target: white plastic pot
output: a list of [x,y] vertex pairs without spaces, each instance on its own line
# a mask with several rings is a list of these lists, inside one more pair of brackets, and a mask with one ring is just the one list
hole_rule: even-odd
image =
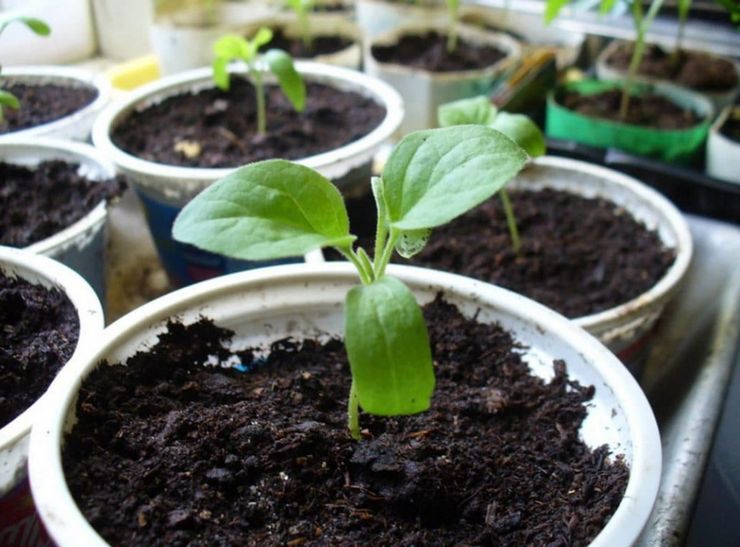
[[[105,267],[107,207],[106,202],[101,202],[90,212],[72,225],[49,237],[26,247],[28,251],[53,258],[78,272],[94,289],[101,300],[105,302]],[[80,173],[92,180],[108,180],[115,176],[115,167],[90,145],[57,139],[29,138],[15,138],[0,143],[0,161],[29,167],[33,167],[44,161],[57,160],[80,164]]]
[[[61,447],[74,419],[79,384],[103,359],[119,363],[154,342],[170,317],[177,317],[188,325],[203,316],[212,318],[216,324],[236,331],[233,345],[269,347],[269,342],[287,337],[301,339],[322,333],[341,334],[343,322],[343,304],[346,292],[358,283],[357,274],[349,264],[327,264],[319,266],[293,265],[249,271],[215,279],[166,295],[136,310],[111,325],[84,362],[76,362],[74,370],[64,376],[64,385],[55,390],[32,434],[30,457],[31,487],[43,521],[54,541],[62,547],[105,544],[82,515],[67,488],[61,462]],[[593,448],[607,443],[614,454],[623,454],[631,473],[622,503],[592,545],[631,545],[643,527],[656,498],[661,466],[661,447],[658,431],[650,406],[634,379],[612,354],[588,334],[559,315],[530,300],[499,288],[456,275],[409,267],[390,266],[388,273],[408,283],[422,304],[433,300],[440,290],[468,316],[477,315],[479,321],[497,321],[523,344],[522,352],[536,374],[550,379],[553,359],[565,359],[571,379],[595,386],[595,396],[587,407],[588,416],[581,429],[582,439]]]
[[[29,438],[32,422],[43,409],[48,392],[12,421],[0,429],[0,509],[0,544],[5,545],[23,545],[34,546],[41,543],[44,539],[33,504],[27,479],[27,462]],[[5,275],[17,276],[32,283],[63,290],[76,309],[80,326],[79,336],[76,351],[51,385],[55,386],[63,375],[66,368],[82,358],[83,353],[97,340],[104,327],[103,313],[100,303],[92,289],[79,275],[56,261],[24,251],[0,246],[0,272]]]
[[706,165],[707,173],[711,176],[723,180],[740,184],[740,142],[731,139],[722,133],[721,129],[728,119],[733,109],[733,106],[728,106],[721,114],[712,126],[710,130],[707,142]]
[[32,85],[54,84],[67,87],[94,87],[97,91],[97,96],[92,103],[73,113],[60,119],[32,127],[8,133],[0,134],[0,144],[8,139],[38,137],[54,137],[82,141],[88,140],[93,123],[100,112],[111,99],[111,86],[103,75],[96,76],[89,72],[74,68],[51,66],[25,66],[23,67],[2,67],[2,80],[4,86],[17,82]]
[[423,34],[430,31],[446,34],[447,28],[445,24],[431,24],[420,23],[403,26],[383,34],[370,41],[365,41],[364,66],[367,73],[384,81],[399,91],[406,106],[406,115],[400,128],[399,134],[404,135],[410,132],[437,126],[437,110],[440,105],[456,100],[489,93],[497,79],[501,77],[507,69],[515,64],[521,56],[521,49],[517,41],[505,34],[490,32],[462,24],[458,25],[460,40],[475,44],[493,46],[505,52],[506,56],[495,64],[482,69],[444,72],[431,72],[417,68],[391,63],[380,62],[373,57],[372,50],[373,46],[388,46],[396,44],[403,35]]
[[[610,57],[624,42],[618,40],[614,40],[598,55],[595,66],[598,79],[605,80],[622,80],[626,79],[627,71],[613,67],[608,61]],[[731,63],[736,75],[738,78],[738,84],[731,90],[719,92],[708,92],[697,90],[692,90],[696,93],[702,95],[710,100],[716,112],[720,111],[727,106],[732,104],[740,89],[740,65],[731,59],[723,58]],[[635,80],[648,83],[673,83],[672,81],[653,77],[637,73]],[[719,57],[708,53],[705,54],[711,57]]]
[[367,41],[371,40],[394,29],[410,24],[433,24],[444,23],[447,19],[447,11],[443,2],[435,0],[419,0],[413,4],[402,1],[372,0],[356,0],[356,19]]
[[[129,177],[144,205],[154,241],[171,280],[177,285],[187,284],[210,277],[254,267],[255,263],[226,259],[174,241],[171,236],[172,223],[182,207],[203,189],[231,172],[234,168],[197,168],[173,166],[147,161],[127,153],[113,143],[110,136],[115,127],[133,112],[180,93],[196,91],[213,86],[211,68],[202,68],[169,77],[140,88],[113,104],[100,115],[93,130],[93,142],[100,151],[113,162],[118,170]],[[359,184],[369,184],[372,159],[399,126],[404,114],[403,103],[397,92],[383,82],[352,70],[299,60],[295,66],[307,81],[323,83],[343,90],[356,92],[372,99],[386,108],[386,114],[380,125],[365,136],[340,148],[298,160],[301,164],[314,168],[333,181],[344,191],[350,192]]]
[[104,57],[116,60],[126,60],[148,54],[151,50],[149,31],[153,18],[151,0],[128,0],[124,2],[117,0],[92,0],[92,6],[100,54]]

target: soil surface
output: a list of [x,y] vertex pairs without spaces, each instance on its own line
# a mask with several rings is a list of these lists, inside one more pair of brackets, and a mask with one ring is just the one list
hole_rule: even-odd
[[0,134],[11,132],[32,127],[53,121],[74,113],[93,102],[98,96],[97,90],[93,87],[76,87],[62,86],[53,84],[31,85],[20,83],[12,83],[2,88],[18,97],[22,107],[16,111],[10,108],[3,108],[5,123],[0,123]]
[[88,520],[107,541],[117,545],[362,545],[585,545],[601,530],[620,502],[630,473],[619,457],[609,459],[606,446],[591,451],[578,439],[578,430],[595,389],[569,381],[563,361],[555,362],[555,379],[548,384],[530,374],[509,334],[494,325],[483,325],[463,317],[440,299],[425,309],[435,360],[438,387],[430,411],[401,419],[360,416],[365,438],[359,443],[350,439],[346,431],[346,401],[350,379],[344,349],[340,341],[295,343],[287,339],[274,343],[268,358],[256,361],[248,351],[238,356],[253,372],[198,365],[213,357],[223,363],[231,354],[221,346],[231,335],[205,320],[187,328],[173,323],[149,352],[136,354],[125,366],[100,366],[84,383],[77,406],[79,420],[66,442],[62,459],[70,490]]
[[135,113],[115,128],[112,138],[116,145],[134,155],[150,161],[174,165],[196,167],[236,167],[247,163],[271,158],[298,159],[335,149],[365,136],[381,123],[385,115],[385,109],[374,101],[357,93],[342,91],[320,84],[307,84],[306,108],[302,114],[296,112],[277,86],[266,86],[267,135],[259,135],[256,130],[256,101],[253,86],[244,79],[233,78],[229,92],[215,88],[174,96],[144,110]]
[[321,55],[325,55],[335,53],[347,48],[353,44],[353,41],[341,36],[317,36],[313,37],[310,48],[306,46],[300,38],[290,37],[285,35],[282,29],[278,28],[273,30],[273,37],[271,41],[260,49],[262,51],[277,48],[288,52],[293,58],[300,59],[309,59]]
[[568,109],[589,117],[605,119],[662,130],[672,130],[685,129],[698,125],[701,120],[694,112],[682,108],[663,96],[651,93],[647,93],[631,97],[628,112],[626,119],[621,119],[619,114],[622,90],[615,89],[586,96],[576,92],[566,92],[561,95],[559,102]]
[[111,199],[122,192],[125,186],[122,178],[109,181],[92,181],[79,174],[79,164],[72,164],[61,161],[46,161],[33,168],[0,162],[0,201],[4,207],[4,214],[0,216],[0,244],[17,247],[24,247],[51,236],[82,218],[104,200]]
[[[676,56],[657,45],[648,45],[638,71],[640,74],[670,81],[679,85],[700,91],[711,92],[729,91],[738,85],[738,75],[735,66],[728,60],[708,55],[700,52],[681,50]],[[622,70],[627,70],[630,62],[633,50],[633,43],[622,43],[607,60],[609,65]]]
[[[438,269],[468,276],[498,285],[527,296],[572,318],[599,312],[627,302],[649,289],[661,279],[675,259],[674,251],[665,248],[656,233],[648,230],[615,204],[601,199],[585,199],[569,193],[545,189],[537,192],[511,190],[509,194],[518,224],[522,246],[519,257],[514,253],[500,199],[495,197],[448,224],[434,230],[427,246],[408,262],[396,255],[393,261]],[[372,196],[347,201],[353,232],[359,235],[359,245],[371,250],[375,225],[375,213]],[[331,251],[328,255],[331,260],[342,259]]]
[[6,425],[28,408],[44,393],[58,372],[74,353],[79,335],[79,324],[75,308],[63,292],[31,284],[21,279],[7,276],[0,272],[0,428]]
[[459,38],[456,49],[452,52],[447,52],[447,36],[434,32],[430,32],[420,35],[403,35],[397,44],[386,46],[377,45],[372,47],[372,55],[378,62],[398,64],[417,68],[433,72],[443,72],[480,69],[489,67],[506,57],[506,53],[498,48],[473,44]]

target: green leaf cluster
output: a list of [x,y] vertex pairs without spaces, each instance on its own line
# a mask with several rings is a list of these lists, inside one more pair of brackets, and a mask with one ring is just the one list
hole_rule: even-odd
[[419,307],[411,291],[399,281],[384,274],[395,249],[409,257],[422,249],[431,230],[487,200],[521,169],[528,158],[522,149],[508,137],[490,127],[468,125],[416,132],[406,136],[392,152],[382,175],[370,181],[378,210],[378,224],[373,258],[362,248],[354,249],[355,236],[350,233],[347,211],[341,195],[328,179],[310,168],[284,160],[267,160],[242,167],[202,192],[182,210],[173,227],[174,238],[206,250],[248,260],[262,260],[301,255],[320,247],[334,247],[355,265],[362,283],[348,292],[345,305],[345,341],[353,377],[347,416],[352,436],[359,437],[358,408],[377,415],[399,415],[421,412],[429,407],[435,383],[427,330]]

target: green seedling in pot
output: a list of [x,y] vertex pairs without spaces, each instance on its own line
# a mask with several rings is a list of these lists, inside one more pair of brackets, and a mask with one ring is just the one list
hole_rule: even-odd
[[[472,98],[464,99],[441,105],[438,109],[438,122],[441,127],[470,124],[488,126],[501,132],[518,144],[530,157],[534,158],[546,154],[546,143],[544,135],[537,125],[526,116],[521,114],[515,114],[499,111],[485,95]],[[521,240],[517,223],[509,195],[503,187],[500,193],[508,228],[514,252],[519,255],[521,251]]]
[[672,54],[672,63],[674,67],[679,63],[682,47],[685,28],[692,2],[692,0],[677,0],[678,20],[678,26],[674,50]]
[[[663,3],[663,0],[652,0],[646,12],[642,0],[600,0],[600,12],[604,14],[622,5],[626,5],[631,15],[635,31],[635,36],[633,52],[629,65],[626,79],[622,84],[622,92],[620,102],[619,116],[622,120],[626,119],[629,108],[630,100],[636,75],[645,53],[645,37]],[[545,12],[545,22],[549,23],[556,18],[562,8],[574,0],[547,0]]]
[[459,9],[459,0],[446,0],[449,19],[448,23],[447,50],[448,52],[452,52],[456,49],[458,40],[458,33]]
[[[10,24],[17,23],[23,24],[37,35],[42,36],[48,36],[51,31],[50,27],[43,21],[39,19],[30,17],[21,16],[9,18],[0,19],[0,35]],[[17,97],[6,90],[0,89],[0,124],[5,123],[4,112],[4,108],[11,108],[17,111],[21,106]]]
[[302,78],[295,69],[293,61],[289,54],[279,49],[270,49],[264,53],[257,53],[260,47],[269,43],[272,38],[272,32],[266,28],[260,28],[251,41],[237,35],[227,35],[219,39],[214,45],[215,58],[212,65],[214,82],[221,89],[228,90],[230,86],[230,75],[227,67],[231,61],[241,61],[246,65],[248,74],[255,88],[257,107],[257,130],[259,134],[266,134],[266,115],[264,81],[264,75],[269,71],[275,76],[282,91],[297,111],[301,112],[305,108],[306,89]]
[[304,45],[308,50],[312,49],[312,36],[309,16],[314,4],[314,0],[287,0],[288,5],[292,9],[296,16],[298,21],[301,35],[301,39]]
[[433,228],[446,223],[491,197],[522,168],[528,158],[522,149],[504,134],[486,126],[458,126],[412,133],[403,138],[390,155],[382,175],[371,180],[378,216],[373,258],[363,248],[353,248],[356,237],[350,233],[347,211],[341,194],[327,178],[307,167],[280,159],[259,162],[242,167],[197,195],[180,213],[173,226],[174,239],[214,252],[246,260],[267,260],[301,255],[320,247],[334,247],[356,267],[361,284],[348,292],[345,302],[345,341],[352,377],[348,406],[348,427],[353,438],[360,439],[359,407],[373,415],[392,416],[419,413],[429,408],[435,381],[428,335],[422,312],[409,288],[384,272],[395,250],[407,258],[422,250]]

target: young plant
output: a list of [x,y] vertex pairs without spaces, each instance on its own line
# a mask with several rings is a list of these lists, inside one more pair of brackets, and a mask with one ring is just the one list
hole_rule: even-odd
[[458,40],[459,3],[459,0],[446,0],[448,11],[449,20],[448,23],[448,31],[446,47],[448,52],[452,52],[456,49]]
[[251,41],[237,35],[227,35],[219,39],[214,45],[215,58],[212,65],[214,82],[221,89],[228,90],[230,86],[229,62],[236,60],[241,61],[246,65],[249,76],[255,88],[257,107],[257,130],[259,134],[266,134],[266,119],[264,75],[268,71],[274,74],[281,89],[297,112],[304,110],[306,92],[305,85],[300,75],[295,69],[292,58],[285,51],[278,49],[271,49],[262,54],[258,53],[260,47],[270,42],[272,38],[272,32],[266,28],[260,28]]
[[675,46],[672,58],[674,65],[678,62],[682,49],[683,39],[685,31],[685,27],[688,17],[689,12],[691,8],[692,0],[677,0],[678,20],[678,27]]
[[[24,25],[37,35],[42,36],[48,36],[51,31],[50,27],[42,20],[35,18],[20,16],[18,17],[13,17],[0,20],[0,36],[9,25],[15,23],[19,23]],[[19,109],[21,105],[17,97],[6,90],[0,89],[0,125],[4,124],[5,120],[4,113],[4,108],[11,108],[15,110]]]
[[[499,131],[514,141],[532,158],[546,154],[546,143],[544,135],[537,125],[524,115],[498,111],[486,96],[479,96],[474,98],[464,99],[441,105],[438,109],[438,122],[441,127],[470,124],[487,126]],[[517,223],[509,195],[505,188],[501,188],[500,194],[514,253],[519,255],[521,251],[521,240]]]
[[374,257],[353,245],[356,237],[349,232],[349,219],[341,194],[331,182],[313,169],[284,160],[268,160],[244,166],[203,191],[182,210],[173,226],[173,238],[210,251],[246,260],[266,260],[301,255],[320,247],[334,247],[356,267],[361,284],[348,292],[345,301],[345,341],[352,377],[348,406],[348,428],[353,438],[360,439],[359,407],[369,414],[391,416],[417,413],[428,409],[435,382],[428,336],[422,313],[409,287],[384,273],[395,249],[404,256],[412,256],[423,248],[432,229],[446,223],[489,198],[520,170],[528,158],[518,145],[499,132],[484,126],[459,126],[411,133],[402,139],[391,154],[382,175],[371,180],[378,213]]
[[312,43],[313,39],[311,31],[309,14],[313,8],[314,0],[287,0],[288,5],[292,9],[296,16],[298,21],[301,34],[301,39],[304,45],[308,50],[312,50]]

